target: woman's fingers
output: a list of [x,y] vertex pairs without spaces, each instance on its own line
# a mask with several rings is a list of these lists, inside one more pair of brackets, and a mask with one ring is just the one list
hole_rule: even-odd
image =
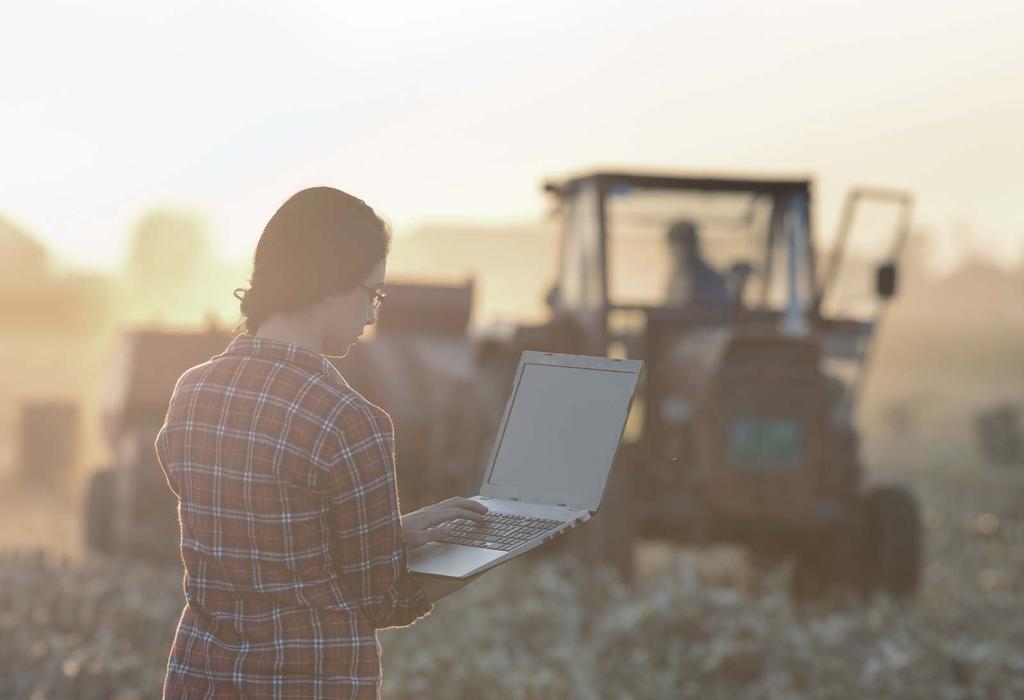
[[425,529],[447,521],[463,518],[479,521],[484,520],[483,516],[477,511],[453,507],[445,507],[433,506],[415,512],[408,517],[413,519],[411,524],[418,529]]
[[468,498],[460,497],[452,497],[435,505],[438,506],[463,508],[483,514],[487,513],[489,509],[481,503]]
[[450,538],[453,529],[451,525],[441,525],[424,530],[423,532],[427,542],[436,541],[444,541]]
[[477,521],[484,521],[483,514],[488,512],[488,507],[470,499],[459,497],[453,497],[441,502],[418,510],[402,517],[403,529],[407,548],[415,548],[432,541],[443,541],[449,537],[451,526],[443,524],[456,519],[465,519]]
[[451,526],[440,525],[435,527],[419,530],[410,531],[406,533],[406,544],[408,548],[413,549],[421,546],[429,542],[440,541],[446,541],[450,536]]

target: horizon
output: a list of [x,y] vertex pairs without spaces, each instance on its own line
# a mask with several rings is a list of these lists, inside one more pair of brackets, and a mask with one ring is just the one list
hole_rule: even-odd
[[[930,233],[912,227],[907,243],[908,247],[916,243],[920,246],[912,261],[906,259],[908,251],[904,251],[900,259],[936,281],[979,266],[1011,275],[1024,270],[1024,240],[1018,256],[1011,258],[989,255],[980,250],[968,249],[950,259],[936,255],[931,250],[922,256],[920,252],[929,249],[934,240]],[[438,220],[414,222],[410,230],[393,231],[394,239],[400,243],[403,239],[410,242],[429,237],[470,235],[479,236],[553,236],[552,245],[560,234],[543,230],[557,226],[543,221],[515,220],[498,221],[465,219]],[[67,275],[103,276],[114,277],[124,274],[128,266],[127,247],[134,228],[130,230],[117,257],[103,264],[80,263],[62,257],[46,238],[0,211],[0,224],[7,224],[14,233],[25,236],[42,247],[46,255],[48,276],[55,278]],[[217,235],[204,224],[202,231],[211,245],[205,254],[208,261],[230,269],[252,267],[251,255],[227,257],[217,243]],[[446,271],[435,274],[430,271],[414,270],[407,264],[401,264],[397,275],[392,274],[395,268],[389,268],[388,278],[396,277],[395,281],[430,277],[453,278],[457,274]],[[169,207],[157,205],[140,212],[139,220],[152,213],[170,213],[198,217],[200,222],[205,222],[202,212],[186,207]],[[871,259],[870,252],[860,255],[848,250],[847,255],[853,259]],[[388,260],[408,262],[393,248]],[[825,258],[832,253],[831,248],[826,248],[818,253]]]

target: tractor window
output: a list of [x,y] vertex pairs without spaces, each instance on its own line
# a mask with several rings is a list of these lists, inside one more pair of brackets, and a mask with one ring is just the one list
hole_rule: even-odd
[[624,187],[615,187],[609,192],[606,208],[608,239],[609,296],[611,305],[635,305],[656,307],[740,301],[748,306],[757,306],[762,298],[768,246],[767,241],[773,206],[772,197],[746,192],[704,192]]
[[847,244],[839,259],[828,259],[828,264],[836,264],[835,270],[824,267],[826,278],[823,282],[827,285],[822,303],[821,314],[826,317],[873,321],[879,310],[881,300],[876,293],[875,280],[877,265],[891,261],[897,256],[899,236],[904,225],[904,203],[863,197],[855,201],[848,223]]

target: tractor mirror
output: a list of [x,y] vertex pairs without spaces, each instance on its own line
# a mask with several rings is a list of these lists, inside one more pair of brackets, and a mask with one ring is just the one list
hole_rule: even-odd
[[897,265],[893,262],[887,262],[876,267],[876,278],[875,280],[876,292],[879,298],[886,299],[892,298],[896,294],[897,288]]
[[545,302],[550,310],[558,310],[561,305],[561,299],[560,286],[556,283],[551,286],[545,297]]

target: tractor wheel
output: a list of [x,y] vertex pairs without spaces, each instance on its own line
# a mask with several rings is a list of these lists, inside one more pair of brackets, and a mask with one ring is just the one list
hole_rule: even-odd
[[869,574],[870,566],[865,564],[873,557],[873,548],[868,525],[856,512],[850,512],[851,516],[838,526],[818,535],[814,540],[803,545],[797,555],[791,581],[792,593],[796,598],[806,600],[841,594],[855,593],[862,596],[870,592]]
[[799,602],[813,601],[821,598],[833,588],[833,583],[827,575],[823,566],[815,557],[802,554],[797,556],[792,570],[790,582],[790,595]]
[[91,550],[111,555],[114,549],[113,534],[113,506],[115,502],[115,473],[113,469],[105,468],[92,474],[89,478],[84,506],[84,525],[86,546]]
[[618,465],[612,470],[599,510],[592,520],[564,536],[555,540],[554,546],[548,548],[552,554],[557,552],[570,553],[573,558],[587,566],[604,566],[615,570],[622,579],[628,581],[632,579],[634,572],[634,555],[633,546],[636,535],[635,505],[630,482]]
[[873,589],[881,590],[898,597],[905,597],[914,593],[919,586],[922,563],[922,524],[918,505],[912,494],[906,488],[895,486],[883,486],[870,489],[862,496],[866,513],[870,546],[868,557],[868,579]]
[[750,568],[757,574],[758,578],[763,578],[772,574],[783,566],[787,560],[787,553],[782,549],[763,546],[751,546],[746,549],[746,561]]
[[603,499],[604,503],[593,521],[583,527],[595,527],[600,534],[597,540],[600,544],[601,550],[599,557],[602,563],[613,568],[624,581],[632,581],[634,573],[634,542],[636,538],[636,523],[635,504],[630,487],[632,483],[618,470],[613,470]]

